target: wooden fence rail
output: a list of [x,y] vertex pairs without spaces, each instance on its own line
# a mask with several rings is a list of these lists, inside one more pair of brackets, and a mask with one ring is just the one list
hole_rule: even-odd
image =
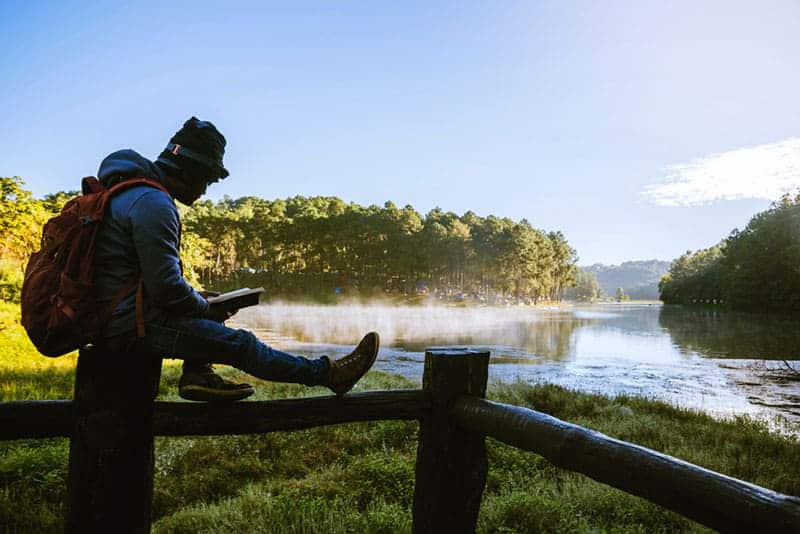
[[155,402],[161,360],[126,358],[124,380],[120,381],[120,362],[112,355],[86,351],[79,356],[74,401],[23,401],[0,403],[0,440],[67,436],[71,438],[66,531],[71,532],[148,532],[150,527],[154,459],[153,436],[256,434],[351,422],[382,420],[420,420],[413,509],[413,532],[474,532],[488,471],[485,436],[541,455],[559,467],[582,473],[598,481],[645,498],[710,527],[727,532],[800,532],[800,498],[784,495],[558,419],[535,411],[485,400],[489,352],[464,349],[427,349],[422,390],[398,390],[350,394],[343,398],[323,397],[221,404]]
[[[418,420],[431,409],[430,395],[421,390],[391,390],[350,394],[340,400],[333,396],[239,403],[209,404],[178,402],[155,402],[153,432],[155,436],[227,435],[261,434],[276,431],[288,431],[344,423],[383,420]],[[74,401],[52,400],[48,401],[17,401],[0,403],[0,440],[54,437],[70,437],[75,425],[77,410]]]
[[452,405],[452,414],[460,426],[486,435],[515,447],[542,455],[556,466],[584,474],[598,481],[644,498],[720,531],[768,532],[800,532],[800,498],[784,495],[741,480],[726,476],[644,447],[625,442],[533,410],[461,395]]

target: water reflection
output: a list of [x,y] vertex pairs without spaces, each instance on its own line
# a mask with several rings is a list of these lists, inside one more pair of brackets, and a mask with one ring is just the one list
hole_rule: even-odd
[[783,314],[762,314],[693,308],[678,306],[663,306],[659,315],[659,324],[668,331],[676,346],[683,352],[696,352],[708,357],[771,360],[792,360],[800,358],[800,316]]
[[763,366],[763,358],[796,359],[800,342],[798,319],[651,305],[605,304],[586,306],[543,308],[453,308],[441,307],[266,305],[241,311],[236,322],[254,330],[259,336],[278,348],[315,356],[325,354],[335,358],[348,353],[363,333],[372,330],[380,331],[382,348],[375,369],[397,373],[421,384],[425,348],[433,346],[465,346],[490,350],[490,380],[556,383],[573,389],[604,394],[645,396],[723,416],[747,414],[770,417],[778,414],[794,421],[800,420],[800,381],[788,380],[775,365]]
[[462,345],[495,348],[493,363],[511,362],[516,363],[526,363],[526,361],[542,359],[559,361],[569,358],[572,354],[573,333],[578,328],[598,321],[594,319],[578,319],[566,313],[554,313],[535,317],[530,317],[525,320],[515,320],[497,323],[479,330],[445,335],[434,334],[430,337],[410,332],[394,341],[395,346],[411,352],[421,352],[430,346]]
[[528,308],[482,308],[478,309],[433,307],[362,306],[293,306],[273,305],[260,307],[246,316],[246,323],[253,328],[269,330],[290,336],[300,342],[317,343],[352,344],[365,332],[375,330],[380,333],[383,347],[391,346],[409,352],[423,352],[426,347],[452,345],[482,346],[491,347],[494,355],[521,359],[542,358],[550,360],[563,360],[572,355],[572,335],[577,328],[602,322],[597,317],[577,316],[570,310],[559,309],[545,310],[532,310]]
[[594,322],[596,330],[612,330],[633,335],[651,335],[659,330],[659,317],[660,305],[646,304],[604,304],[606,305],[576,306],[572,312],[576,318],[591,318],[598,319]]

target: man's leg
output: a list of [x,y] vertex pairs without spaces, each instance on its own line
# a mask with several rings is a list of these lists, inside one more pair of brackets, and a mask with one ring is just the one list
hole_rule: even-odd
[[148,350],[163,356],[204,363],[224,363],[235,367],[261,379],[280,382],[297,383],[311,386],[324,385],[340,396],[349,391],[373,364],[377,356],[379,342],[377,333],[368,333],[350,354],[340,360],[331,362],[326,356],[313,360],[274,349],[263,343],[251,332],[241,329],[233,329],[212,320],[175,317],[164,317],[147,323],[145,337],[137,341]]
[[148,349],[169,357],[182,359],[192,365],[200,365],[210,363],[224,363],[235,367],[261,379],[282,382],[298,383],[312,386],[324,384],[329,364],[327,358],[312,360],[273,349],[259,340],[251,332],[240,329],[233,329],[212,320],[180,317],[164,317],[146,323],[145,337],[138,341],[146,345]]

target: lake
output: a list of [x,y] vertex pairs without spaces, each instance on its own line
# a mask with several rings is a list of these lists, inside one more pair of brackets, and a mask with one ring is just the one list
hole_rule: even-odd
[[420,384],[426,346],[458,346],[487,348],[491,353],[489,381],[551,383],[586,392],[649,397],[723,417],[745,414],[775,422],[785,419],[791,432],[800,429],[800,330],[800,317],[744,313],[653,304],[604,304],[546,307],[473,308],[434,306],[411,307],[374,305],[340,306],[292,305],[268,304],[240,311],[232,325],[250,328],[271,346],[314,357],[324,354],[338,357],[348,353],[364,333],[373,329],[381,334],[381,350],[375,369],[400,374]]

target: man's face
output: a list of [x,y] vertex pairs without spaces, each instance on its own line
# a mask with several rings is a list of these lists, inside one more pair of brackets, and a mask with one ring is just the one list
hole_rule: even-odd
[[187,190],[187,194],[189,202],[185,204],[190,205],[196,201],[205,194],[208,186],[208,182],[204,180],[196,180],[191,182]]
[[209,175],[201,176],[191,176],[185,173],[182,182],[184,186],[181,191],[176,191],[175,196],[179,201],[188,206],[192,205],[197,200],[204,195],[209,185],[218,181],[217,177]]

